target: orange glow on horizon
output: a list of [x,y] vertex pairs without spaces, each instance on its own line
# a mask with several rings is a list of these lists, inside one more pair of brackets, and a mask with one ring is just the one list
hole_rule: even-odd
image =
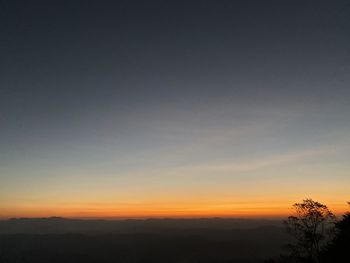
[[[40,206],[38,205],[32,206],[28,205],[2,209],[0,218],[39,217],[48,217],[55,216],[71,218],[101,218],[105,219],[140,218],[189,218],[212,217],[223,217],[227,218],[231,217],[250,218],[284,218],[290,215],[294,212],[290,204],[277,204],[273,206],[265,204],[236,205],[204,205],[200,206],[193,204],[173,204],[168,206],[137,204],[120,207],[109,205],[79,204],[81,205],[66,205],[54,206],[44,205]],[[347,211],[347,207],[345,203],[344,205],[333,205],[328,207],[337,215],[342,215]]]

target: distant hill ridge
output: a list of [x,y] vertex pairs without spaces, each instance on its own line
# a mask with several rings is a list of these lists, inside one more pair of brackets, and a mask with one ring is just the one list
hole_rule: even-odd
[[0,234],[52,234],[75,233],[88,233],[92,234],[103,233],[126,233],[149,232],[157,232],[165,230],[169,231],[179,229],[190,229],[194,230],[205,229],[247,229],[265,227],[281,227],[281,221],[279,220],[228,218],[206,218],[184,219],[162,218],[136,219],[74,219],[59,217],[49,217],[47,218],[13,218],[6,220],[0,221]]

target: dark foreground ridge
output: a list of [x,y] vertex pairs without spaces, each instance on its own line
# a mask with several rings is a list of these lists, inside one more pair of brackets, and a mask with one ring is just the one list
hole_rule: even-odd
[[97,262],[123,262],[127,263],[150,262],[205,262],[221,263],[228,262],[264,262],[265,259],[278,255],[281,249],[281,245],[288,242],[288,237],[283,228],[280,221],[274,220],[228,219],[217,218],[201,219],[160,219],[132,220],[85,220],[56,218],[18,219],[12,219],[0,222],[0,262],[46,262]]

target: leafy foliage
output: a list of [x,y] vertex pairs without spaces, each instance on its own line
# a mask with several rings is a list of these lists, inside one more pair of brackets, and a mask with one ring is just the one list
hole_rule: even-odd
[[323,259],[324,258],[323,262],[342,262],[349,261],[350,241],[350,212],[346,212],[343,216],[342,220],[337,222],[335,226],[335,235],[332,241],[322,254]]
[[322,248],[326,245],[330,238],[332,230],[334,229],[335,217],[333,213],[329,210],[327,206],[311,199],[306,199],[301,203],[295,203],[293,206],[295,210],[296,214],[292,216],[288,217],[288,219],[284,221],[288,232],[296,239],[296,243],[289,246],[291,251],[290,258],[295,260],[295,262],[319,262],[320,255]]

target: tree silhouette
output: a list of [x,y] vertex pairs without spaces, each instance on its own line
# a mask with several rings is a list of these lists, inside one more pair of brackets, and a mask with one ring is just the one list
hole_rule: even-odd
[[299,262],[320,262],[320,254],[322,249],[326,244],[329,238],[329,232],[333,229],[335,221],[335,215],[324,205],[311,199],[306,199],[301,203],[295,203],[293,206],[296,213],[294,216],[289,216],[287,220],[284,221],[288,232],[296,239],[296,243],[289,246],[291,250],[291,254],[290,257],[292,261]]
[[[334,238],[330,244],[324,252],[324,262],[341,262],[350,261],[349,259],[350,243],[350,212],[346,212],[343,216],[342,220],[338,221],[335,226],[335,234]],[[350,205],[350,202],[347,203]],[[348,258],[348,260],[345,259]]]

